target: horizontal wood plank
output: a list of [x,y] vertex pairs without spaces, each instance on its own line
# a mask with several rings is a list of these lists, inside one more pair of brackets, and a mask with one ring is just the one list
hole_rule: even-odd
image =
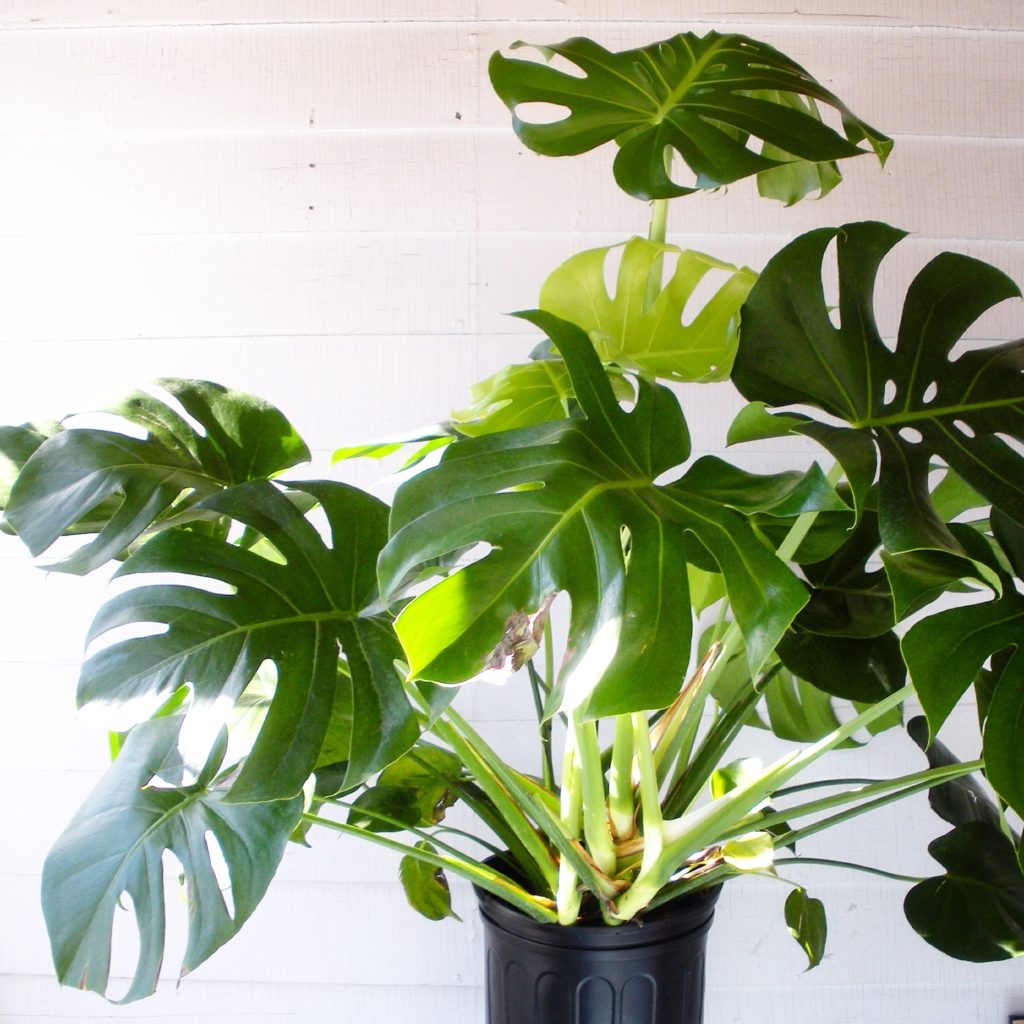
[[[265,24],[412,21],[426,23],[448,20],[490,20],[514,23],[522,19],[564,21],[577,18],[595,22],[624,20],[623,7],[617,0],[520,0],[513,8],[501,0],[374,0],[347,0],[342,6],[332,0],[169,0],[157,6],[142,0],[112,6],[103,0],[9,0],[0,11],[0,27],[16,29],[91,28],[161,25]],[[684,9],[669,0],[637,0],[629,6],[628,17],[633,20],[674,25],[704,19],[729,24],[768,20],[918,26],[955,24],[963,28],[1023,28],[1024,15],[1016,4],[978,0],[908,0],[890,9],[868,0],[856,0],[837,10],[834,0],[804,0],[796,10],[791,0],[692,0]]]
[[[451,126],[457,119],[504,126],[508,115],[486,83],[488,55],[518,37],[543,42],[589,33],[611,49],[647,44],[655,37],[649,22],[538,21],[515,24],[463,22],[354,24],[137,28],[91,36],[76,32],[0,32],[0,91],[8,98],[2,133],[289,130]],[[1018,137],[1024,132],[1024,106],[997,98],[1019,95],[1024,87],[1020,31],[952,32],[926,28],[848,25],[840,29],[786,22],[745,25],[745,31],[778,47],[819,76],[858,113],[897,134],[958,132],[967,135]]]
[[[334,233],[498,231],[620,231],[625,235],[645,232],[649,208],[618,190],[611,177],[612,146],[575,159],[548,159],[525,151],[508,128],[452,128],[427,131],[318,131],[307,133],[56,135],[9,138],[20,158],[0,166],[0,237],[188,235],[255,233]],[[928,237],[1024,238],[1024,207],[1004,200],[1012,194],[1024,165],[1024,143],[1019,140],[913,136],[900,137],[884,171],[871,156],[844,162],[845,182],[822,201],[806,201],[791,208],[760,198],[752,182],[742,182],[717,194],[691,196],[673,205],[669,227],[687,233],[795,234],[819,225],[867,218],[886,220]]]
[[[506,313],[532,306],[548,272],[577,250],[620,242],[621,235],[610,233],[490,233],[486,234],[272,235],[40,239],[7,239],[0,242],[0,272],[8,295],[0,316],[0,341],[85,340],[209,339],[211,347],[224,339],[250,337],[356,337],[410,335],[484,336],[522,334],[522,325]],[[992,263],[1018,281],[1024,281],[1024,243],[1017,241],[910,237],[896,248],[883,271],[877,302],[883,334],[894,332],[904,289],[918,269],[941,250],[951,248]],[[687,236],[687,246],[758,270],[787,241],[783,235],[695,234]],[[1021,315],[1018,305],[1006,303],[972,327],[969,337],[1011,339],[1020,336]],[[35,374],[41,364],[29,362],[23,371]],[[5,386],[15,391],[19,383],[8,380]]]

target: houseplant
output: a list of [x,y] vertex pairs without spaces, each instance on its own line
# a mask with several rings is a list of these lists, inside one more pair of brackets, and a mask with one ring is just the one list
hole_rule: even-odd
[[[1019,844],[1004,810],[963,781],[981,762],[958,765],[933,745],[930,768],[910,777],[801,793],[799,773],[861,730],[892,723],[908,669],[933,733],[972,682],[984,716],[984,770],[1004,803],[1021,812],[1019,664],[1015,664],[1022,519],[1013,418],[1022,399],[1016,346],[947,359],[953,343],[981,310],[1016,291],[1001,274],[963,257],[941,255],[913,283],[895,352],[875,335],[870,302],[876,269],[900,233],[873,223],[811,233],[786,247],[760,276],[665,244],[666,202],[687,190],[662,163],[671,146],[705,188],[759,173],[763,192],[788,201],[837,183],[836,162],[866,145],[884,157],[888,142],[772,49],[739,37],[684,37],[618,56],[580,40],[550,49],[588,71],[587,79],[499,56],[491,67],[496,88],[511,105],[548,100],[575,112],[555,125],[516,124],[525,144],[557,156],[616,139],[615,177],[628,192],[655,204],[652,237],[623,246],[614,296],[603,289],[607,252],[581,254],[551,275],[531,320],[549,339],[537,356],[485,383],[449,429],[424,442],[445,456],[401,488],[391,513],[376,499],[331,481],[270,483],[306,457],[303,444],[276,409],[205,383],[163,381],[163,398],[140,392],[117,411],[147,437],[107,431],[8,429],[3,444],[22,468],[7,505],[7,523],[39,554],[64,533],[89,535],[57,567],[83,573],[129,553],[120,575],[167,573],[166,582],[125,591],[99,611],[93,637],[133,624],[167,628],[109,644],[84,665],[80,699],[137,705],[138,725],[115,741],[120,756],[47,861],[44,902],[61,979],[105,990],[110,923],[121,895],[129,895],[143,935],[132,999],[152,990],[162,949],[161,853],[170,847],[182,862],[193,909],[186,969],[201,961],[243,925],[268,884],[287,839],[320,824],[401,849],[409,897],[432,916],[447,912],[437,868],[460,874],[541,921],[599,917],[608,927],[744,871],[766,871],[798,840],[859,810],[945,782],[934,800],[956,827],[935,849],[948,874],[914,888],[907,910],[925,936],[956,955],[993,958],[1021,951]],[[765,477],[690,455],[685,422],[665,381],[725,379],[752,402],[731,431],[735,441],[796,432],[819,442],[837,467]],[[454,683],[522,666],[538,700],[542,754],[536,779],[504,764],[450,703]],[[810,745],[766,768],[733,760],[728,747],[761,698],[778,733]],[[516,863],[497,868],[448,832],[442,814],[454,800],[475,811]],[[821,907],[796,889],[786,914],[813,961],[821,956]],[[837,239],[841,288],[837,328],[822,298],[821,257]],[[685,332],[679,324],[692,292],[710,270],[727,280]],[[556,671],[558,593],[569,596],[568,655]],[[931,601],[966,586],[991,599],[935,612]],[[209,862],[217,845],[232,877],[230,910]],[[811,99],[841,112],[842,134],[823,124]],[[857,701],[856,717],[835,716],[839,701]],[[951,928],[943,908],[970,908]],[[925,613],[899,640],[896,624]],[[569,739],[556,757],[560,715]]]

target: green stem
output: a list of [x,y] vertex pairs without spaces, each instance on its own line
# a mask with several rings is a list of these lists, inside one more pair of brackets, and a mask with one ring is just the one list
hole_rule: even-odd
[[388,849],[417,859],[438,868],[449,870],[488,891],[523,911],[535,920],[547,923],[556,922],[556,915],[549,905],[549,901],[540,899],[530,894],[503,875],[477,862],[439,855],[354,826],[310,813],[303,813],[303,820],[345,834],[354,835]]
[[527,664],[528,674],[530,678],[538,724],[538,734],[540,742],[542,759],[542,776],[545,787],[554,790],[554,776],[552,746],[552,728],[551,719],[545,717],[544,711],[546,694],[550,692],[537,672],[531,659]]
[[852,862],[824,858],[820,858],[796,856],[791,858],[775,858],[775,865],[790,865],[797,866],[804,864],[837,867],[853,870],[901,882],[916,884],[925,880],[922,878],[896,873],[873,867]]
[[583,830],[589,854],[601,872],[610,877],[616,873],[617,859],[609,828],[603,773],[601,769],[601,754],[596,731],[596,722],[583,720],[579,711],[575,709],[570,716],[570,727],[575,735],[575,744],[578,754],[576,763],[579,775],[583,806]]
[[610,769],[608,775],[609,788],[608,811],[615,837],[619,840],[631,838],[635,831],[635,809],[632,777],[634,753],[634,741],[633,728],[628,715],[618,715],[615,720],[615,730]]
[[[971,773],[983,766],[982,760],[930,769],[891,779],[882,780],[803,804],[775,811],[723,833],[722,838],[729,838],[754,828],[763,829],[785,823],[791,819],[819,813],[879,795],[897,792],[896,796],[887,797],[885,802],[903,798],[920,791]],[[811,834],[808,830],[821,831],[813,825],[800,830],[801,837]],[[870,807],[875,806],[876,802],[872,800]]]
[[[582,826],[582,796],[576,764],[576,754],[573,731],[569,730],[566,736],[563,753],[562,783],[560,797],[560,814],[562,825],[569,836],[579,837]],[[578,874],[567,858],[560,858],[555,899],[559,923],[565,925],[573,924],[578,918],[582,897]]]
[[649,728],[646,716],[643,712],[631,714],[633,733],[633,743],[636,753],[644,842],[642,868],[651,868],[661,855],[663,844],[663,824],[657,771],[652,748]]

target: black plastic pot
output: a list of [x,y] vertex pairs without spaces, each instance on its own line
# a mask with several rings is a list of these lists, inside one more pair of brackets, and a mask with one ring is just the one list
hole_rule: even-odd
[[540,924],[487,892],[476,889],[484,924],[487,984],[487,1024],[701,1024],[703,1018],[705,946],[720,890],[719,886],[682,897],[648,914],[641,923],[632,922],[617,926]]

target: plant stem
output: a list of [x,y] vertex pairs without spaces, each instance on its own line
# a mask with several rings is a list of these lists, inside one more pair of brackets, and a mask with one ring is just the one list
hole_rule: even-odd
[[431,853],[427,851],[354,826],[310,813],[303,813],[303,820],[345,834],[354,835],[383,847],[420,860],[435,867],[450,870],[522,910],[535,920],[552,924],[557,918],[548,901],[533,896],[505,876],[475,861],[458,859]]
[[528,675],[530,679],[538,725],[538,734],[541,748],[542,776],[545,787],[553,790],[555,786],[552,751],[552,732],[551,719],[545,717],[544,711],[546,694],[550,692],[537,672],[531,659],[527,664]]
[[576,765],[579,773],[583,812],[583,830],[589,854],[601,872],[610,877],[615,874],[617,861],[609,826],[600,751],[597,738],[596,723],[592,721],[584,722],[578,710],[574,710],[570,716],[570,727],[574,733],[577,753]]
[[797,866],[803,864],[838,867],[862,872],[897,881],[916,884],[924,880],[918,877],[906,875],[852,862],[822,858],[796,856],[789,858],[775,858],[775,865],[790,865]]
[[[760,829],[784,823],[791,819],[819,813],[882,794],[888,794],[886,802],[898,799],[976,771],[984,764],[980,761],[944,766],[890,779],[875,782],[800,805],[785,808],[760,817],[756,820],[756,827]],[[724,839],[750,829],[748,824],[723,834]],[[802,837],[811,834],[810,830],[819,831],[813,824],[799,831]],[[898,791],[898,796],[892,798],[893,791]],[[876,801],[871,801],[870,807],[876,806]]]
[[[567,732],[563,753],[562,782],[560,796],[560,815],[563,827],[569,836],[578,837],[582,826],[582,797],[576,763],[575,734],[571,729]],[[559,924],[570,925],[578,918],[582,895],[579,884],[579,876],[567,858],[560,858],[555,898]]]
[[661,855],[664,840],[659,788],[657,772],[646,714],[639,712],[632,714],[633,743],[636,753],[644,842],[642,869],[652,867]]
[[608,811],[615,839],[620,841],[631,838],[635,832],[635,808],[633,790],[634,732],[628,715],[618,715],[615,720],[615,730],[610,769],[608,775],[609,790]]

